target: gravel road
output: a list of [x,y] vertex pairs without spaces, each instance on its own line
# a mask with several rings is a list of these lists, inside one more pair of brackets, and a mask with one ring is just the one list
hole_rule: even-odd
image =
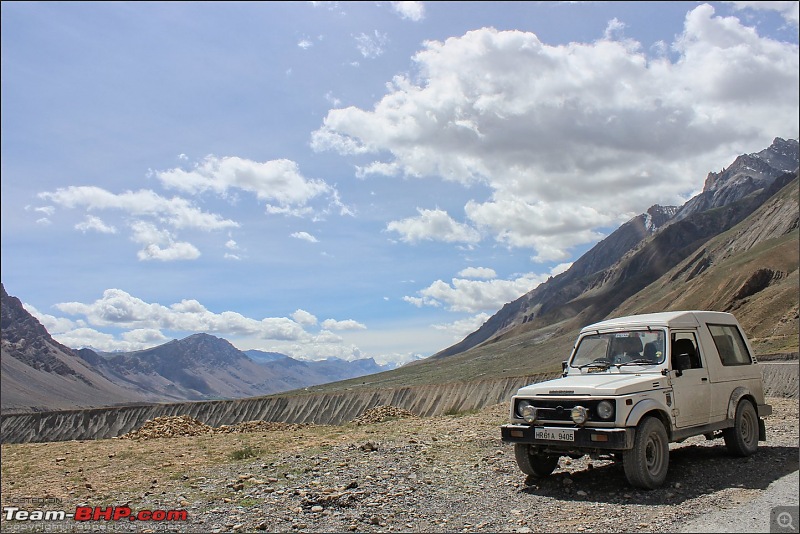
[[[620,465],[609,460],[562,458],[557,471],[545,479],[526,479],[515,464],[513,447],[500,441],[498,425],[506,419],[507,403],[476,413],[425,418],[398,418],[359,426],[359,439],[309,447],[303,441],[312,437],[313,428],[299,428],[286,433],[286,439],[298,444],[290,449],[216,465],[198,466],[154,483],[149,491],[119,489],[109,498],[63,502],[64,510],[76,506],[128,506],[134,510],[187,510],[186,522],[52,522],[48,524],[3,520],[2,532],[90,532],[635,532],[768,532],[771,506],[797,504],[798,464],[798,400],[770,397],[775,413],[767,419],[768,441],[760,443],[756,454],[746,458],[729,457],[721,440],[690,439],[671,446],[669,475],[663,488],[644,492],[629,487]],[[183,456],[189,437],[152,439],[165,454],[161,458]],[[102,455],[114,456],[113,447],[131,446],[130,440],[105,440],[81,445],[88,452],[102,446]],[[31,486],[22,490],[23,479],[15,487],[19,494],[43,495]],[[207,438],[212,445],[232,437],[221,433]],[[6,451],[24,451],[24,445],[14,445]],[[29,450],[51,450],[41,445]]]
[[[742,532],[757,533],[775,531],[780,532],[798,532],[798,488],[800,484],[799,472],[795,471],[771,483],[767,489],[751,501],[731,509],[724,510],[710,511],[695,519],[688,522],[681,527],[680,532],[685,533],[697,533],[710,532],[727,533]],[[772,525],[770,511],[777,507],[794,507],[794,511],[785,510],[793,520],[777,524],[777,514]]]

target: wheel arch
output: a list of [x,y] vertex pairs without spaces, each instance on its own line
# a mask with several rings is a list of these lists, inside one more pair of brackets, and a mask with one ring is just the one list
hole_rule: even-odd
[[744,399],[750,402],[756,410],[758,414],[758,405],[753,394],[752,393],[749,388],[742,386],[738,386],[733,391],[729,399],[727,411],[727,419],[734,419],[739,402]]
[[668,409],[666,406],[652,399],[644,399],[636,404],[630,412],[625,422],[625,426],[636,426],[646,417],[655,417],[661,421],[670,439],[672,438],[672,427]]

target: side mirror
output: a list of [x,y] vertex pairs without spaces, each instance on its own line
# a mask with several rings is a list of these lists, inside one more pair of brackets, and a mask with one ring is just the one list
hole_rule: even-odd
[[682,376],[683,370],[692,368],[691,362],[691,358],[689,354],[683,353],[682,354],[673,355],[673,367],[676,372],[676,376]]
[[567,372],[568,363],[567,361],[563,361],[561,362],[562,368],[562,376],[566,376]]

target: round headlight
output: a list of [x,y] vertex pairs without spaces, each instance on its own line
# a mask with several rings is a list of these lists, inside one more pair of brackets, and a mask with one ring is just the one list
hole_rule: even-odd
[[522,410],[527,406],[531,405],[531,402],[527,400],[519,400],[516,405],[516,408],[517,416],[522,417]]
[[526,404],[521,410],[521,414],[524,420],[529,423],[535,423],[537,415],[537,411],[536,407],[530,404]]
[[581,406],[575,406],[571,411],[571,418],[575,424],[582,425],[587,419],[587,409]]
[[614,407],[612,403],[608,400],[604,400],[599,402],[597,406],[597,414],[600,418],[604,420],[608,420],[612,418],[614,414]]

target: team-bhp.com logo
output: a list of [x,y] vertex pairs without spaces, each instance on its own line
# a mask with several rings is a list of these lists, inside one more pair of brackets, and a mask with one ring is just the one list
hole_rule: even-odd
[[4,506],[3,511],[3,519],[17,521],[57,521],[71,519],[78,521],[155,521],[159,522],[178,521],[186,521],[188,517],[187,510],[142,510],[134,513],[131,508],[126,506],[112,507],[101,507],[77,506],[74,513],[61,510],[26,510],[13,506]]

